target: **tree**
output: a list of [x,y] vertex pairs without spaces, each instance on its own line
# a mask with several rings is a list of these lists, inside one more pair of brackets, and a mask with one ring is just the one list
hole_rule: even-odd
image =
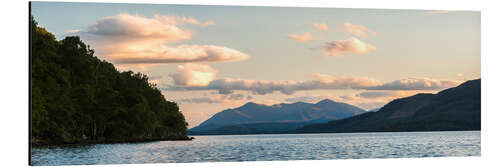
[[92,142],[110,142],[167,139],[187,139],[186,132],[187,124],[176,103],[166,100],[159,89],[154,85],[149,83],[147,75],[130,71],[120,72],[111,63],[101,60],[94,56],[94,51],[77,36],[67,37],[59,41],[49,32],[44,28],[38,26],[36,21],[32,20],[32,75],[32,105],[32,135],[36,144],[50,144]]

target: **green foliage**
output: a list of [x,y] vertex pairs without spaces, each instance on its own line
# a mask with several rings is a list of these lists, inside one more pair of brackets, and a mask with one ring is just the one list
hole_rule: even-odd
[[94,51],[76,36],[67,37],[63,40],[57,41],[53,34],[41,27],[32,19],[32,81],[32,135],[35,142],[47,144],[90,142],[109,142],[155,140],[160,139],[182,139],[187,138],[185,134],[187,124],[177,104],[166,100],[157,87],[149,83],[146,75],[130,71],[122,72],[117,71],[111,63],[100,60],[93,55]]

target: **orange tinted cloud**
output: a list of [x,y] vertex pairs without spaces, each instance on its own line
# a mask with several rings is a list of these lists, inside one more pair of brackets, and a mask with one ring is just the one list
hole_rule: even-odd
[[173,63],[200,62],[220,62],[239,61],[246,60],[250,58],[248,55],[236,50],[229,48],[221,46],[209,45],[185,45],[171,46],[165,45],[163,46],[151,46],[149,47],[151,50],[145,48],[135,49],[132,47],[124,48],[120,51],[116,51],[107,55],[114,63],[121,64],[150,64]]
[[349,22],[345,22],[347,23],[344,23],[344,27],[348,33],[349,33],[362,38],[366,38],[369,35],[377,35],[377,32],[374,31],[369,29],[363,25],[359,24],[354,24]]
[[174,81],[176,85],[187,86],[205,86],[209,84],[210,82],[214,80],[217,74],[217,71],[207,65],[195,64],[187,63],[189,64],[179,65],[177,66],[176,73],[174,73],[170,75],[171,77]]
[[323,31],[327,31],[328,30],[328,26],[326,24],[318,23],[314,23],[313,26],[315,28],[318,30]]
[[354,37],[352,37],[345,40],[334,40],[326,43],[326,44],[323,51],[323,56],[333,56],[342,57],[346,54],[366,54],[372,51],[376,50],[376,47],[370,44],[364,42]]
[[308,42],[313,40],[313,38],[310,33],[311,32],[306,32],[306,33],[301,35],[299,34],[292,34],[288,35],[288,38],[298,42]]
[[83,35],[88,35],[95,37],[106,38],[115,42],[121,42],[115,40],[124,40],[128,41],[130,40],[153,39],[160,39],[165,42],[170,42],[191,39],[192,33],[186,30],[180,28],[177,24],[173,24],[168,21],[157,19],[156,17],[152,18],[148,18],[137,15],[123,14],[117,14],[119,15],[104,17],[97,21],[86,29],[76,32]]
[[179,25],[190,24],[202,26],[208,26],[215,25],[215,22],[210,20],[210,21],[203,22],[203,23],[198,20],[194,18],[181,16],[164,16],[156,14],[153,17],[153,18],[162,22],[165,23],[173,25]]
[[183,41],[191,39],[193,35],[192,31],[185,28],[183,25],[190,24],[202,26],[215,25],[215,22],[211,21],[201,22],[193,18],[188,17],[155,15],[150,18],[137,15],[123,14],[113,16],[105,17],[83,30],[72,30],[68,33],[80,36],[91,44],[96,50],[96,55],[118,65],[130,64],[145,67],[156,64],[176,63],[205,62],[240,61],[249,59],[251,57],[239,51],[224,46],[206,45],[173,45],[170,43]]

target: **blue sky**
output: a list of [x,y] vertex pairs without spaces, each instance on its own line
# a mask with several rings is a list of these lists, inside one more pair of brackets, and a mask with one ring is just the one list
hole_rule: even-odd
[[[191,126],[196,125],[222,109],[236,107],[249,101],[267,104],[300,101],[315,102],[325,98],[350,103],[368,109],[378,107],[395,98],[407,96],[421,92],[435,92],[459,84],[465,80],[480,78],[480,13],[473,11],[378,10],[372,9],[302,8],[166,5],[84,3],[32,2],[32,13],[38,23],[61,39],[68,35],[79,35],[96,50],[96,56],[112,62],[121,70],[131,69],[149,74],[162,89],[167,99],[178,102]],[[328,30],[315,28],[313,24],[325,25]],[[290,35],[296,35],[303,40],[293,39]]]

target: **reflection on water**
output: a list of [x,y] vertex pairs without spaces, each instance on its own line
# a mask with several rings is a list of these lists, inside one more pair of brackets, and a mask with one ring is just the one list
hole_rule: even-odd
[[367,158],[387,158],[420,157],[465,156],[480,156],[480,131],[467,131],[465,132],[407,132],[385,133],[354,133],[332,134],[290,134],[268,135],[234,135],[212,136],[196,136],[194,141],[163,141],[139,143],[107,144],[101,144],[77,146],[41,147],[32,149],[32,165],[57,165],[110,164],[145,163],[166,163],[234,161],[305,160]]

